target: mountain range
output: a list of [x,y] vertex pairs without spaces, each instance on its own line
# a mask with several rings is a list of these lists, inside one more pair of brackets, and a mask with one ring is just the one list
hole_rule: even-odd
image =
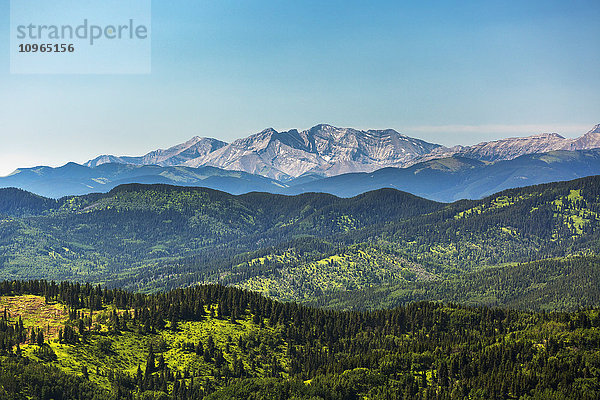
[[[49,199],[15,188],[0,189],[0,345],[0,398],[155,399],[313,399],[404,398],[598,399],[600,316],[600,175],[575,180],[506,190],[479,200],[460,200],[447,205],[393,189],[379,189],[346,199],[323,193],[307,193],[291,196],[263,193],[232,194],[201,187],[128,184],[100,193]],[[545,165],[578,165],[581,171],[594,163],[599,149],[526,154],[512,160],[488,162],[458,156],[422,162],[406,168],[385,168],[369,173],[352,173],[321,180],[355,178],[339,185],[340,189],[360,183],[364,187],[381,177],[420,184],[420,177],[434,176],[428,185],[442,191],[445,181],[481,174],[474,182],[482,183],[487,172],[508,181],[529,169],[544,175]],[[47,177],[55,173],[78,183],[93,171],[139,173],[144,180],[153,169],[164,179],[208,179],[263,179],[265,186],[277,181],[251,174],[209,167],[155,166],[107,163],[92,168],[75,164],[15,174]],[[333,311],[310,307],[306,304],[337,309]],[[398,171],[408,176],[393,178]]]
[[237,170],[268,177],[284,182],[306,175],[325,177],[355,172],[370,172],[387,167],[403,167],[430,160],[455,156],[490,162],[513,159],[522,155],[560,150],[582,150],[600,147],[600,124],[579,138],[567,139],[556,133],[544,133],[526,137],[510,138],[468,146],[445,147],[403,135],[392,129],[363,131],[350,128],[340,128],[325,124],[320,124],[308,130],[300,131],[295,129],[279,133],[271,128],[229,144],[215,139],[195,137],[188,141],[165,150],[157,150],[140,157],[122,157],[103,155],[87,162],[85,166],[94,167],[106,163],[171,166],[178,165],[191,167],[210,166],[228,170]]
[[142,165],[155,164],[163,166],[181,165],[190,167],[211,166],[229,170],[238,170],[279,180],[284,182],[303,175],[331,176],[349,172],[370,172],[380,168],[391,166],[401,166],[411,160],[428,153],[441,146],[402,135],[393,130],[372,130],[364,131],[322,124],[305,131],[294,130],[279,132],[271,128],[229,144],[212,139],[196,137],[189,141],[166,150],[158,150],[141,157],[118,157],[105,155],[86,162],[86,166],[94,167],[107,162],[115,162]]
[[462,198],[476,199],[504,189],[600,174],[600,124],[577,139],[565,138],[555,133],[505,139],[468,146],[445,147],[403,135],[393,130],[359,130],[322,124],[304,131],[293,130],[282,132],[269,129],[229,144],[216,139],[195,137],[188,141],[165,150],[159,149],[142,156],[124,156],[102,155],[81,165],[70,163],[58,168],[42,167],[18,169],[9,176],[0,178],[0,187],[16,187],[45,196],[57,198],[64,196],[108,191],[122,183],[161,183],[185,186],[201,186],[238,194],[256,191],[283,194],[322,192],[348,197],[380,188],[398,188],[435,201],[449,202]]
[[424,159],[431,159],[455,156],[470,158],[483,161],[493,162],[501,160],[509,160],[526,154],[543,153],[560,150],[583,150],[596,148],[600,148],[600,123],[592,129],[580,137],[572,139],[565,138],[556,133],[543,133],[525,137],[510,138],[487,142],[483,142],[472,146],[455,146],[451,148],[440,147],[435,149],[429,154],[416,161],[424,161]]

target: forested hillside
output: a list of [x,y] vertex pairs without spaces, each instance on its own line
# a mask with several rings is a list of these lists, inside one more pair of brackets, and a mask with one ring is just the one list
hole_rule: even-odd
[[450,301],[467,305],[503,306],[517,309],[541,311],[572,311],[600,304],[600,258],[593,256],[578,256],[559,259],[549,259],[520,264],[488,268],[442,280],[388,284],[366,289],[334,292],[311,299],[307,303],[315,306],[357,310],[391,308],[417,301]]
[[[185,188],[162,185],[125,185],[107,193],[60,199],[58,209],[48,207],[43,216],[7,217],[0,220],[0,276],[9,277],[67,279],[103,282],[130,277],[133,282],[144,278],[147,267],[153,263],[172,262],[186,256],[198,256],[207,261],[220,261],[245,251],[255,250],[303,236],[323,237],[358,229],[387,221],[410,217],[439,209],[443,205],[393,190],[382,190],[347,199],[321,194],[308,194],[291,197],[258,193],[236,196],[204,188]],[[0,197],[5,196],[6,191],[0,191]],[[202,262],[196,269],[203,270]]]
[[[340,293],[346,290],[377,287],[395,282],[411,291],[422,286],[435,287],[441,281],[490,266],[575,255],[597,254],[600,198],[600,178],[594,177],[568,182],[543,185],[506,191],[480,201],[460,201],[422,215],[358,229],[328,237],[329,243],[338,247],[318,253],[310,252],[314,245],[294,242],[266,253],[249,254],[246,260],[235,259],[234,268],[220,268],[217,281],[263,292],[275,297],[288,300],[311,300],[327,291]],[[442,296],[427,299],[453,299]],[[200,279],[192,278],[189,282]]]
[[482,200],[441,204],[390,189],[370,192],[347,200],[324,194],[306,194],[292,197],[259,193],[236,196],[208,189],[152,185],[125,185],[105,194],[69,197],[54,201],[13,189],[0,192],[0,276],[85,281],[89,283],[12,280],[0,282],[0,398],[12,399],[336,399],[597,399],[600,395],[600,310],[600,259],[598,255],[598,225],[600,221],[600,176],[578,180],[505,191]]
[[[232,285],[264,293],[281,300],[310,301],[319,296],[397,284],[412,290],[493,266],[569,256],[599,254],[598,225],[600,221],[600,176],[509,190],[479,201],[461,201],[450,204],[436,203],[391,189],[379,190],[348,199],[322,194],[288,196],[254,193],[238,196],[208,189],[176,187],[164,185],[124,185],[108,193],[48,200],[18,192],[18,196],[29,196],[24,209],[11,206],[15,191],[0,191],[0,198],[5,198],[0,225],[0,278],[75,280],[105,284],[149,292],[206,283]],[[429,296],[422,299],[440,300],[453,298]]]
[[597,399],[600,395],[599,380],[600,312],[596,308],[571,313],[545,314],[420,302],[390,310],[371,312],[340,312],[310,308],[292,303],[280,303],[250,292],[215,285],[191,287],[153,295],[146,295],[85,285],[63,283],[6,281],[0,284],[0,394],[3,399],[275,399],[516,399]]
[[45,198],[25,191],[20,189],[12,188],[0,189],[0,217],[5,216],[17,217],[37,215],[50,212],[58,208],[59,203],[55,200]]

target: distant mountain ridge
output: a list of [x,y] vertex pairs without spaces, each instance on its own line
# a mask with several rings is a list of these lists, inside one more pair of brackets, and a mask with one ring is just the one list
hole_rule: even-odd
[[450,148],[439,147],[435,149],[430,153],[419,159],[414,160],[413,163],[434,159],[456,156],[491,162],[513,159],[526,154],[531,154],[544,153],[561,150],[584,150],[600,148],[600,123],[591,130],[579,138],[571,139],[565,138],[556,133],[545,133],[524,137],[510,138],[487,142],[483,142],[472,146],[457,146]]
[[449,148],[403,135],[392,129],[380,130],[359,130],[351,128],[339,128],[324,123],[303,131],[293,130],[279,132],[272,128],[228,144],[216,139],[195,137],[188,141],[165,150],[157,150],[140,157],[104,155],[87,162],[85,166],[94,167],[107,163],[116,163],[140,165],[183,166],[193,167],[210,166],[228,170],[235,170],[263,176],[285,182],[303,176],[327,177],[356,172],[371,172],[388,167],[406,167],[425,161],[456,156],[491,162],[513,159],[526,154],[543,153],[560,150],[582,150],[600,148],[600,124],[579,138],[567,139],[556,133],[543,133],[525,137],[509,138],[467,146],[456,146]]
[[328,193],[343,197],[351,197],[366,192],[383,188],[392,188],[409,192],[435,201],[450,202],[461,199],[477,199],[505,189],[550,182],[570,180],[600,174],[600,149],[570,151],[562,150],[539,154],[527,154],[511,160],[497,161],[492,163],[455,155],[450,157],[426,161],[402,168],[384,168],[371,172],[347,173],[324,178],[306,174],[286,182],[282,182],[255,174],[206,166],[196,168],[181,166],[135,165],[118,163],[102,164],[93,168],[71,163],[57,168],[43,167],[20,169],[8,177],[0,178],[0,187],[15,187],[48,197],[57,198],[69,195],[81,195],[96,192],[106,192],[119,185],[128,183],[167,184],[182,186],[200,186],[236,194],[259,192],[292,195],[310,192]]
[[81,195],[94,192],[106,192],[118,185],[129,183],[160,183],[184,186],[201,186],[237,194],[255,191],[283,194],[322,192],[348,197],[380,188],[397,188],[435,201],[450,202],[463,198],[477,199],[503,189],[571,179],[600,174],[600,124],[577,139],[567,139],[557,134],[540,134],[522,138],[510,138],[468,146],[443,147],[403,135],[393,130],[359,130],[318,125],[308,130],[279,132],[269,129],[230,144],[214,139],[197,137],[165,150],[160,149],[138,157],[104,155],[89,161],[84,165],[69,163],[59,168],[41,167],[19,169],[6,177],[0,177],[0,187],[15,187],[48,197],[58,198],[68,195]]
[[350,128],[338,128],[330,125],[322,124],[305,131],[292,130],[279,132],[271,128],[229,144],[213,139],[196,137],[187,142],[165,150],[158,150],[139,157],[122,157],[103,155],[87,162],[85,166],[94,167],[106,163],[123,163],[127,164],[172,166],[179,165],[191,167],[211,166],[223,169],[242,171],[283,181],[287,181],[305,174],[314,174],[318,176],[329,176],[351,172],[371,172],[380,168],[391,166],[400,166],[415,158],[428,153],[440,146],[400,134],[392,129],[363,131]]
[[150,152],[143,156],[135,157],[123,156],[119,157],[111,155],[103,155],[87,162],[83,165],[90,167],[96,167],[103,164],[112,163],[142,165],[176,166],[181,165],[191,158],[204,156],[228,144],[217,139],[207,138],[203,138],[196,136],[186,142],[165,150],[161,149]]
[[14,187],[26,190],[47,197],[58,198],[69,195],[81,195],[96,192],[106,192],[119,185],[128,183],[165,184],[170,184],[182,186],[199,186],[221,190],[234,194],[240,194],[253,191],[276,192],[285,185],[268,178],[239,171],[229,171],[212,167],[193,168],[180,166],[137,165],[121,163],[114,163],[100,164],[93,168],[73,163],[69,163],[59,168],[43,167],[18,169],[7,177],[0,178],[0,188]]
[[294,185],[287,189],[287,193],[324,192],[343,197],[351,197],[361,193],[382,188],[392,188],[409,192],[435,201],[452,202],[461,199],[478,199],[506,189],[559,181],[566,181],[587,176],[600,175],[600,149],[570,151],[562,150],[539,154],[526,154],[513,159],[491,163],[456,155],[447,158],[435,159],[423,162],[404,168],[387,168],[368,173],[344,174]]

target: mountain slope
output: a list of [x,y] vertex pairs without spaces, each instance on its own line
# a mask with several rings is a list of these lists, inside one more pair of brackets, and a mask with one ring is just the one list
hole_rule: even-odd
[[57,201],[39,196],[23,190],[14,188],[10,188],[6,189],[0,189],[0,216],[8,216],[15,217],[33,215],[38,215],[50,212],[58,208],[59,204]]
[[568,147],[565,147],[565,149],[570,150],[578,150],[585,149],[596,148],[600,147],[600,123],[591,130],[581,137],[573,140],[572,144]]
[[433,212],[384,224],[378,224],[333,235],[328,239],[338,247],[311,253],[314,244],[292,243],[241,259],[230,266],[218,268],[213,274],[174,282],[181,284],[201,278],[260,291],[277,298],[289,300],[306,300],[323,293],[370,287],[397,282],[442,281],[483,267],[579,254],[598,254],[600,250],[600,176],[577,180],[508,190],[478,201],[458,201]]
[[600,305],[600,258],[588,256],[541,260],[528,263],[483,269],[445,280],[415,281],[344,292],[339,291],[311,299],[308,303],[314,306],[343,309],[366,310],[387,309],[417,301],[440,301],[471,305],[478,305],[540,311],[572,311],[587,307]]

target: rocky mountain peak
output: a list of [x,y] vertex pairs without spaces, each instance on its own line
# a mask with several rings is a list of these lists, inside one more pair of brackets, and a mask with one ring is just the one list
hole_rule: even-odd
[[187,161],[185,165],[194,167],[206,165],[233,170],[239,170],[263,175],[268,177],[285,181],[307,173],[322,176],[329,176],[350,172],[368,172],[388,166],[401,166],[403,162],[426,153],[440,146],[417,139],[408,138],[391,129],[378,131],[366,131],[349,128],[341,128],[326,124],[318,124],[306,130],[300,131],[293,129],[281,132],[269,128],[245,138],[234,141],[231,145],[225,146],[210,154]]
[[272,128],[267,128],[258,133],[252,135],[245,138],[239,139],[235,141],[229,145],[240,149],[252,150],[256,150],[266,148],[271,141],[276,138],[279,132]]

